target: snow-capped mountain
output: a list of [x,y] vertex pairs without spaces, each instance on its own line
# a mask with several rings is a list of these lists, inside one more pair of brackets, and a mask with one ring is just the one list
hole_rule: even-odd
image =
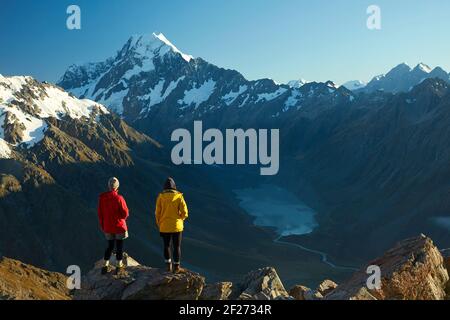
[[304,85],[310,81],[308,81],[302,78],[297,80],[292,80],[287,83],[288,86],[292,88],[299,88],[303,86]]
[[450,81],[450,75],[440,67],[437,67],[433,69],[423,63],[419,63],[416,67],[412,68],[405,63],[402,63],[397,66],[384,75],[380,75],[373,78],[361,91],[372,92],[379,90],[396,93],[397,92],[406,92],[412,89],[416,85],[429,78],[439,78],[448,82]]
[[79,97],[91,99],[103,104],[118,113],[126,120],[145,132],[154,136],[159,134],[175,124],[186,123],[195,118],[211,118],[218,123],[223,123],[222,119],[238,119],[248,122],[256,116],[268,118],[277,118],[290,111],[302,109],[309,104],[321,104],[333,105],[342,99],[349,100],[352,93],[329,83],[314,83],[292,87],[283,84],[279,85],[270,79],[262,79],[248,82],[238,71],[220,68],[199,58],[195,58],[180,51],[161,34],[153,34],[149,36],[132,36],[114,57],[99,63],[91,63],[81,66],[71,66],[57,84]]
[[46,119],[49,118],[61,119],[67,117],[84,121],[95,120],[95,116],[102,114],[108,114],[109,112],[105,107],[93,101],[85,99],[81,100],[53,85],[46,83],[41,83],[30,77],[17,76],[13,77],[4,77],[0,75],[0,158],[7,158],[11,157],[12,150],[19,145],[29,147],[34,145],[43,139],[44,134],[48,127]]
[[359,80],[351,80],[353,81],[349,81],[343,84],[342,86],[352,91],[358,90],[364,88],[367,84],[366,82]]

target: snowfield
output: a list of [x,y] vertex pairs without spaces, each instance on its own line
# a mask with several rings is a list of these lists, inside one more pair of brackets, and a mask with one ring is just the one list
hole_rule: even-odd
[[[80,100],[55,86],[38,83],[30,77],[21,76],[9,77],[4,77],[0,75],[0,158],[10,158],[12,153],[12,147],[19,144],[23,144],[27,147],[31,147],[43,139],[48,126],[45,119],[51,117],[59,119],[63,117],[68,116],[73,119],[90,118],[94,110],[101,114],[108,114],[109,112],[105,107],[100,104],[90,100],[84,99]],[[8,142],[5,133],[5,128],[12,125],[20,126],[22,130],[19,143],[13,144]]]
[[208,100],[214,91],[215,90],[216,82],[210,78],[197,88],[195,86],[191,89],[184,92],[184,98],[178,100],[179,105],[190,106],[191,104],[195,104],[195,109],[197,109],[200,104]]

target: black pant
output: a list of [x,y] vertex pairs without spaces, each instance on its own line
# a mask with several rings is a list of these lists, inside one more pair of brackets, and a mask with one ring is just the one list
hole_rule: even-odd
[[176,233],[160,233],[161,237],[163,238],[164,246],[164,257],[166,261],[167,262],[171,260],[170,252],[171,246],[172,244],[173,254],[173,262],[174,264],[178,264],[180,263],[181,251],[181,246],[182,234],[183,233],[180,232]]
[[116,252],[116,257],[117,261],[118,261],[122,260],[123,256],[123,240],[119,240],[115,239],[117,240],[108,240],[108,246],[105,252],[104,256],[104,260],[109,260],[111,256],[114,249],[115,248],[116,249],[115,254]]

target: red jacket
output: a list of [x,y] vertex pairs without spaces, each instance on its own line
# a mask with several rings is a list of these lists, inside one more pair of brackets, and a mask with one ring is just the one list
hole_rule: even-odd
[[126,232],[127,230],[126,220],[129,215],[129,211],[127,207],[126,203],[123,197],[119,195],[117,191],[111,191],[100,194],[99,198],[98,207],[98,213],[99,223],[101,228],[103,232],[107,233],[116,234],[121,234]]

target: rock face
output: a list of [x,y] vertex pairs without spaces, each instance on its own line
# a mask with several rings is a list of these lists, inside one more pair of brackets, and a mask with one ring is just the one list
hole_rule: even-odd
[[[87,300],[285,300],[289,299],[302,300],[441,300],[450,297],[448,269],[450,265],[450,256],[443,257],[430,238],[423,235],[400,242],[382,256],[368,264],[379,266],[381,271],[381,286],[377,289],[369,289],[366,282],[370,275],[365,272],[367,268],[362,269],[346,282],[339,285],[330,280],[323,280],[315,290],[298,284],[287,293],[275,269],[270,267],[263,268],[250,272],[238,283],[224,282],[206,284],[204,277],[188,270],[175,274],[142,265],[125,254],[126,269],[118,274],[113,271],[105,275],[101,275],[102,261],[97,262],[92,270],[82,278],[81,289],[70,292],[66,289],[66,279],[64,275],[39,269],[14,260],[4,258],[0,259],[0,299],[66,299]],[[115,261],[111,260],[111,265],[115,265]]]
[[373,261],[368,265],[375,265],[380,267],[381,271],[381,287],[378,289],[367,289],[366,282],[369,276],[366,272],[367,268],[365,268],[356,273],[349,281],[341,285],[327,296],[326,299],[349,299],[356,300],[379,299],[402,300],[440,300],[446,298],[445,287],[448,282],[449,278],[447,271],[444,266],[444,261],[442,255],[434,245],[431,239],[421,234],[419,237],[408,239],[399,243],[392,249],[386,252],[382,257]]
[[198,298],[201,300],[227,300],[230,296],[232,294],[233,284],[230,282],[218,282],[220,283],[209,284],[205,285],[202,292],[200,297]]
[[197,300],[201,293],[205,284],[205,279],[196,273],[186,270],[185,272],[174,274],[162,271],[163,270],[143,266],[128,257],[128,261],[126,271],[117,275],[113,272],[106,275],[101,275],[100,270],[101,266],[101,262],[97,263],[95,268],[88,273],[82,280],[82,289],[75,293],[74,298],[78,300]]
[[331,280],[325,280],[318,286],[319,287],[315,290],[323,296],[325,296],[337,288],[338,286],[336,283]]
[[[450,250],[448,249],[442,252],[444,260],[444,265],[449,275],[450,275]],[[449,300],[450,300],[450,279],[447,283],[446,288],[446,292],[447,296],[446,299]]]
[[273,268],[268,267],[260,269],[248,273],[241,282],[241,283],[236,286],[236,290],[232,293],[232,298],[236,298],[240,300],[267,300],[284,299],[289,298],[289,295],[285,289],[275,269]]
[[106,275],[101,275],[102,261],[97,262],[94,268],[82,280],[81,290],[75,292],[74,299],[79,300],[198,300],[226,300],[230,299],[249,300],[262,300],[285,299],[290,298],[274,268],[265,268],[253,271],[246,275],[241,282],[235,285],[230,282],[223,282],[211,284],[205,284],[205,278],[189,270],[176,274],[169,273],[161,270],[141,265],[128,256],[126,272],[116,275],[114,271]]
[[337,288],[339,286],[331,280],[323,280],[315,290],[309,288],[301,285],[297,285],[292,288],[289,293],[294,299],[299,300],[320,300],[324,298],[328,294]]
[[0,300],[67,300],[71,298],[68,290],[66,287],[66,276],[59,273],[46,271],[21,262],[3,257],[0,260]]
[[296,285],[289,291],[289,295],[293,297],[296,300],[308,300],[311,290],[311,289],[302,285]]

